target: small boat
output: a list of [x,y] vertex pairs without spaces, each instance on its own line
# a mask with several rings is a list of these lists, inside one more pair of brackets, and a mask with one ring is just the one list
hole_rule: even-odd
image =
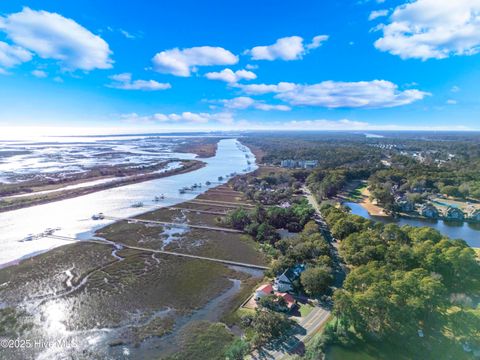
[[181,194],[185,194],[186,190],[183,188],[181,189],[179,189],[179,193]]
[[20,240],[20,242],[31,241],[34,239],[34,235],[32,234],[28,234],[24,239]]
[[210,186],[211,184],[211,182],[210,181],[206,181],[205,185],[206,183],[206,186]]
[[134,203],[130,206],[133,208],[138,208],[143,207],[144,203],[143,205],[143,202],[137,202],[135,203]]
[[100,213],[92,215],[92,220],[103,220],[105,218],[103,213]]
[[55,231],[55,229],[51,228],[47,228],[43,233],[43,235],[47,236],[52,235]]

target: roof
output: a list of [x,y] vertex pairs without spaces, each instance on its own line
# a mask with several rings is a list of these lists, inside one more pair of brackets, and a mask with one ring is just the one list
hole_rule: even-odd
[[295,300],[291,294],[285,293],[281,293],[279,292],[274,294],[284,299],[287,304],[287,307],[290,308],[295,305]]
[[256,292],[263,292],[267,294],[269,294],[273,292],[273,288],[271,284],[263,284],[265,285],[261,285],[258,289],[257,287]]

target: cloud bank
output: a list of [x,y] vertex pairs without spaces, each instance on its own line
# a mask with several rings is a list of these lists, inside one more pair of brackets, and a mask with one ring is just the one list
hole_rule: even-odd
[[443,59],[453,55],[472,55],[478,53],[480,48],[480,0],[418,0],[397,6],[389,19],[389,23],[380,27],[383,32],[383,36],[375,42],[375,48],[399,56],[403,59],[417,58],[422,60],[433,59]]
[[[58,14],[45,11],[35,11],[25,6],[21,12],[8,15],[0,18],[0,28],[15,45],[14,47],[10,46],[10,59],[12,59],[12,48],[15,49],[14,65],[30,60],[29,52],[34,53],[41,58],[57,60],[63,69],[68,71],[81,70],[107,69],[112,67],[113,61],[110,57],[112,53],[107,43],[100,37],[94,34],[71,19],[66,18]],[[5,48],[3,44],[3,51],[0,47],[0,53],[4,52]]]
[[198,66],[227,65],[232,65],[238,63],[238,57],[229,51],[221,47],[202,46],[183,49],[175,48],[157,53],[152,60],[154,68],[157,72],[175,75],[175,76],[190,77],[192,72],[196,72]]

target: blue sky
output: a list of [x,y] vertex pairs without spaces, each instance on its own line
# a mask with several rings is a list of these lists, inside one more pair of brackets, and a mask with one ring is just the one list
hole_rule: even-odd
[[351,130],[400,129],[478,129],[480,62],[480,0],[435,0],[283,1],[275,0],[228,2],[223,0],[159,2],[145,1],[47,1],[1,2],[0,12],[0,127],[69,127],[141,132],[162,130],[251,129]]

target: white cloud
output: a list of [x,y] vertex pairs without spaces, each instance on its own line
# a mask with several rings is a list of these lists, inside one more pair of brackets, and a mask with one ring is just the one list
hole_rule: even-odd
[[313,38],[311,43],[306,46],[307,49],[315,49],[321,46],[323,43],[324,42],[328,40],[329,36],[325,35],[318,35]]
[[453,87],[449,90],[452,92],[457,93],[461,91],[460,87],[455,85],[456,86],[451,86]]
[[238,70],[234,72],[230,69],[227,68],[219,72],[209,72],[204,76],[211,80],[219,80],[224,81],[230,83],[236,83],[243,79],[248,80],[252,80],[257,78],[256,74],[250,71],[246,70]]
[[220,47],[202,46],[183,49],[175,48],[157,53],[152,60],[154,65],[154,69],[158,72],[172,74],[178,76],[187,77],[191,75],[191,73],[197,71],[196,67],[199,66],[226,65],[232,65],[238,63],[238,57],[229,51]]
[[330,108],[385,108],[406,105],[422,99],[429,94],[425,92],[413,89],[400,91],[397,85],[385,80],[373,80],[375,81],[343,82],[325,81],[321,83],[312,85],[302,85],[298,86],[291,91],[279,93],[277,97],[293,105],[301,105],[320,106]]
[[381,17],[384,17],[388,15],[389,11],[385,9],[386,10],[380,10],[372,11],[370,14],[368,19],[371,21]]
[[242,96],[243,97],[238,97],[230,99],[222,100],[221,101],[226,108],[240,110],[250,108],[254,108],[258,110],[267,111],[275,110],[280,111],[289,111],[292,109],[288,106],[284,105],[275,105],[267,104],[261,101],[256,100],[250,97],[246,97]]
[[445,102],[449,105],[455,105],[459,102],[458,101],[453,99],[449,99]]
[[[28,61],[32,59],[32,54],[28,51],[21,47],[13,45],[0,41],[0,67],[9,68]],[[0,24],[0,30],[1,28],[1,22]]]
[[248,64],[244,67],[249,70],[253,70],[258,69],[259,66],[255,64]]
[[136,39],[136,36],[123,29],[119,29],[120,32],[125,38],[130,39]]
[[212,121],[223,124],[230,124],[234,122],[233,114],[228,112],[214,113],[205,113],[183,112],[179,114],[175,113],[166,114],[160,113],[142,116],[135,113],[125,114],[121,115],[122,120],[132,123],[145,123],[149,124],[156,123],[176,123],[199,124],[205,124]]
[[34,70],[30,73],[34,76],[38,78],[45,78],[49,75],[45,72],[46,71],[40,70],[36,69],[38,70]]
[[292,105],[298,105],[317,106],[331,108],[385,108],[406,105],[422,99],[431,94],[415,89],[399,90],[397,85],[385,80],[372,80],[374,81],[346,82],[325,81],[317,84],[309,85],[305,85],[289,83],[280,83],[276,85],[255,84],[247,85],[242,85],[241,89],[247,93],[254,94],[277,93],[276,97]]
[[365,122],[355,121],[350,120],[346,119],[336,120],[331,120],[321,119],[319,120],[308,120],[292,121],[285,124],[285,126],[291,129],[307,130],[357,130],[364,129],[368,128],[369,124]]
[[318,35],[313,38],[311,43],[305,47],[303,41],[305,40],[299,36],[291,36],[278,39],[274,44],[266,46],[256,46],[245,53],[250,54],[253,60],[267,60],[272,61],[278,59],[289,61],[290,60],[299,60],[309,51],[307,50],[318,48],[322,43],[328,39],[328,35]]
[[396,7],[387,25],[382,26],[383,36],[375,42],[375,48],[399,56],[403,59],[416,58],[424,60],[433,58],[438,59],[446,58],[452,55],[472,55],[478,53],[480,49],[480,0],[416,0]]
[[277,84],[248,84],[250,85],[237,84],[236,86],[242,89],[246,93],[252,95],[258,95],[270,93],[279,93],[293,90],[297,86],[295,83],[285,82],[281,82]]
[[122,73],[110,77],[114,82],[106,86],[113,88],[125,90],[136,90],[151,91],[171,89],[171,85],[168,83],[160,83],[154,80],[138,80],[132,81],[132,75],[129,73]]
[[245,109],[251,107],[254,103],[255,105],[255,100],[249,97],[236,97],[236,98],[220,101],[223,103],[225,107],[232,109]]
[[257,102],[259,103],[255,104],[255,108],[259,110],[266,111],[276,110],[277,111],[289,111],[292,109],[289,106],[280,104],[281,105],[276,105],[261,103],[263,102]]
[[26,7],[20,12],[8,15],[0,20],[0,30],[5,32],[9,38],[17,45],[37,54],[40,58],[58,60],[65,70],[81,70],[106,69],[112,67],[111,52],[107,43],[101,38],[80,25],[73,20],[64,17],[58,14],[45,11],[35,11]]

